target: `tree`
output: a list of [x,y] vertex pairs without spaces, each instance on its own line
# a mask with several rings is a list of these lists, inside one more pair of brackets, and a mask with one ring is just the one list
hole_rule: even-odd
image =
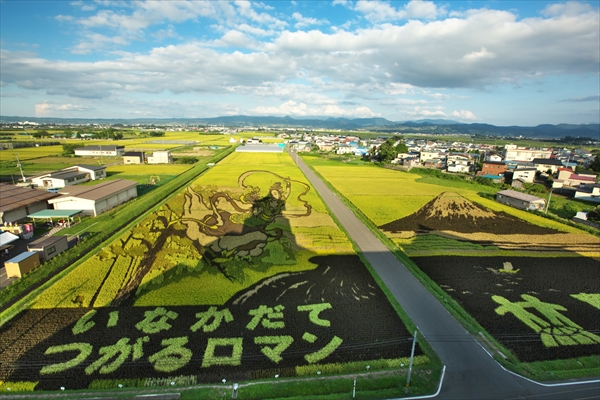
[[44,138],[49,136],[50,135],[46,130],[42,130],[37,132],[36,132],[31,135],[35,138]]
[[397,154],[403,153],[407,153],[410,151],[405,143],[399,143],[395,148],[397,152]]
[[62,154],[63,156],[67,156],[74,155],[75,153],[75,149],[79,148],[80,146],[77,144],[62,144],[63,151]]
[[594,160],[590,165],[589,168],[593,171],[597,173],[599,173],[600,171],[600,153],[596,153],[596,156]]
[[389,162],[396,158],[398,153],[397,149],[394,146],[394,142],[390,139],[388,139],[380,146],[379,151],[379,157],[380,161],[385,162]]
[[199,160],[195,157],[189,156],[185,156],[178,159],[178,163],[183,164],[193,164],[197,162]]

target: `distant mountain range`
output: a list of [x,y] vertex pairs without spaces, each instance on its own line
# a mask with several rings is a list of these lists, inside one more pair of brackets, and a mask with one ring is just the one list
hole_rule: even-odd
[[308,117],[299,118],[266,116],[249,116],[239,115],[210,118],[167,118],[163,119],[153,118],[124,119],[76,118],[44,118],[30,117],[0,116],[0,123],[13,123],[25,121],[57,125],[94,123],[98,124],[153,125],[159,126],[176,125],[219,125],[235,127],[255,126],[308,129],[321,128],[321,129],[370,130],[386,133],[411,133],[461,135],[474,135],[508,137],[543,138],[557,139],[569,136],[590,138],[594,140],[600,140],[600,124],[563,124],[555,125],[545,124],[532,127],[510,126],[498,126],[481,123],[472,123],[468,124],[450,120],[438,119],[427,119],[412,121],[391,121],[384,118],[362,118],[350,119],[346,118]]

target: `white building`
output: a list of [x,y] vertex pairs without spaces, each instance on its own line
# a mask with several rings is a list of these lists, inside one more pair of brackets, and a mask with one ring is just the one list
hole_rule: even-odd
[[70,167],[57,171],[35,177],[30,180],[34,185],[48,189],[53,188],[62,188],[71,185],[75,185],[92,180],[102,179],[106,177],[106,166],[76,165],[77,166]]
[[47,200],[56,210],[83,210],[83,215],[91,215],[95,216],[131,199],[137,196],[137,182],[123,179],[116,179],[118,180],[107,181],[94,186],[68,186],[59,192],[62,196],[55,198]]
[[76,156],[122,156],[125,152],[125,146],[116,146],[87,146],[73,150]]
[[449,154],[447,157],[447,168],[448,172],[461,173],[466,173],[470,172],[471,166],[471,160],[468,156],[461,154]]
[[506,144],[504,152],[505,152],[504,157],[505,161],[532,161],[535,159],[550,159],[552,153],[552,149],[539,149],[531,148],[519,147],[515,145],[510,145]]
[[154,151],[152,156],[148,156],[147,159],[148,164],[169,164],[173,163],[173,158],[170,152],[168,151]]
[[521,169],[516,169],[513,173],[513,180],[520,179],[525,182],[529,183],[533,183],[537,169],[535,168],[519,168]]

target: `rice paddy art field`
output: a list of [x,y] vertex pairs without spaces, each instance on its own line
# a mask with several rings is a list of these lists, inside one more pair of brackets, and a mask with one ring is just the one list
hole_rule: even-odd
[[[363,371],[365,365],[398,365],[410,355],[411,334],[355,252],[347,238],[330,217],[324,205],[287,154],[233,153],[98,253],[68,271],[29,301],[29,306],[0,327],[0,382],[37,390],[55,390],[69,382],[69,389],[115,387],[118,383],[135,387],[147,379],[178,377],[179,381],[218,382],[223,378],[244,379],[311,374],[318,370],[337,371],[342,364],[357,363]],[[427,362],[427,357],[418,349],[417,363]]]
[[495,339],[522,362],[569,359],[586,356],[597,356],[600,351],[600,238],[575,228],[497,203],[479,195],[477,186],[471,190],[419,182],[419,175],[366,166],[342,165],[304,156],[307,162],[369,219],[394,243],[440,288],[453,299]]

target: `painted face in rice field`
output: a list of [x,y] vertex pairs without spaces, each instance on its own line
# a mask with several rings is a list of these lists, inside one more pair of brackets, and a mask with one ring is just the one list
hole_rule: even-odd
[[[206,211],[201,218],[183,217],[184,222],[196,226],[205,239],[212,238],[211,242],[204,241],[207,256],[215,262],[226,262],[236,257],[259,256],[268,242],[279,240],[283,233],[282,229],[271,225],[279,217],[299,217],[311,215],[311,206],[301,198],[308,192],[309,186],[302,182],[292,180],[267,171],[247,171],[238,178],[238,186],[243,190],[243,194],[236,196],[224,191],[213,191],[209,194],[196,192],[188,193],[189,210],[198,210],[204,207]],[[301,192],[297,197],[305,212],[285,214],[286,204],[293,190],[293,186],[297,186]],[[270,182],[267,192],[256,182],[263,183]]]

